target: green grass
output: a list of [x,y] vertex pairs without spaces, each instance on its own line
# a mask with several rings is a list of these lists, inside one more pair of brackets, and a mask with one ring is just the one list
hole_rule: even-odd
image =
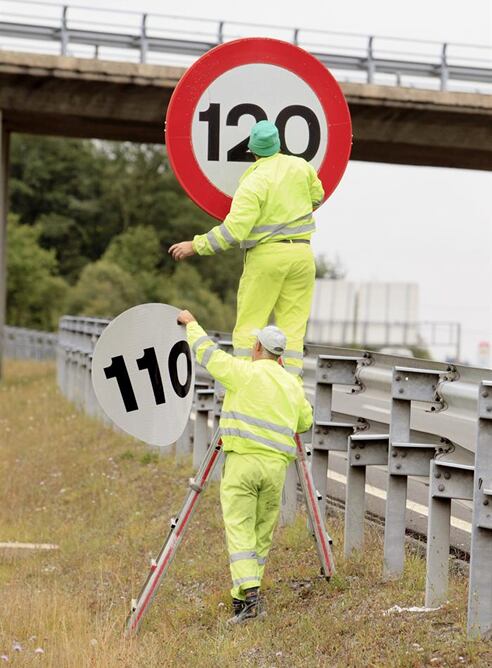
[[[340,516],[328,519],[334,541],[338,570],[329,584],[320,578],[316,553],[302,513],[294,525],[278,530],[267,566],[264,592],[268,614],[266,620],[230,630],[224,624],[229,615],[229,577],[217,485],[213,483],[204,495],[188,534],[137,638],[128,641],[121,634],[132,596],[136,596],[147,574],[151,556],[156,556],[168,531],[168,520],[180,509],[192,469],[189,461],[177,462],[172,455],[159,457],[138,443],[76,412],[55,389],[53,367],[42,363],[9,362],[0,394],[0,540],[57,543],[59,551],[0,555],[0,654],[8,654],[10,666],[46,665],[58,668],[199,667],[402,666],[492,666],[492,646],[484,642],[468,642],[465,637],[467,585],[466,578],[452,575],[448,605],[434,613],[383,614],[392,606],[423,605],[425,562],[409,550],[404,577],[398,582],[382,581],[382,537],[379,529],[369,528],[365,552],[345,562],[341,555],[343,528]],[[13,652],[12,642],[20,642],[24,650]],[[34,654],[35,647],[42,647],[45,654]]]

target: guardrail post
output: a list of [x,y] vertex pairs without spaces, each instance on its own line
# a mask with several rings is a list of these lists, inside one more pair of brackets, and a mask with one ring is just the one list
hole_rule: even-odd
[[195,410],[194,442],[193,453],[193,469],[197,471],[201,463],[205,456],[207,449],[210,444],[210,433],[208,424],[210,412],[214,409],[214,389],[199,389],[196,391]]
[[297,28],[295,28],[293,34],[293,43],[294,45],[298,45],[299,41],[299,29]]
[[448,587],[448,574],[450,539],[451,499],[458,499],[471,500],[473,496],[473,487],[474,467],[462,464],[444,461],[440,459],[431,461],[429,483],[429,499],[427,541],[427,556],[425,602],[426,607],[437,607],[446,602]]
[[347,422],[337,422],[332,420],[332,401],[334,384],[353,386],[357,384],[355,375],[360,358],[334,355],[319,355],[317,360],[314,415],[312,435],[312,450],[311,467],[314,483],[320,497],[319,505],[323,518],[326,510],[327,481],[329,458],[329,451],[347,452],[347,437],[354,432],[355,424]]
[[492,631],[492,381],[483,381],[479,388],[478,421],[475,461],[474,497],[472,523],[470,574],[467,629],[469,637],[488,637]]
[[436,391],[441,371],[428,369],[417,369],[405,367],[394,367],[391,390],[390,438],[388,456],[388,475],[385,520],[384,549],[384,576],[388,578],[398,577],[402,574],[404,565],[406,517],[407,485],[408,475],[427,475],[430,460],[436,447],[432,444],[412,444],[410,436],[411,401],[435,402],[436,398]]
[[282,494],[282,500],[279,521],[280,526],[284,526],[292,524],[295,520],[297,508],[297,494],[298,478],[296,468],[293,463],[290,463],[287,469],[286,477]]
[[350,557],[353,551],[362,549],[364,538],[365,501],[366,468],[370,465],[384,466],[388,463],[389,434],[377,434],[363,433],[349,436],[348,443],[349,443],[347,463],[344,537],[344,553],[346,557]]
[[66,56],[68,50],[69,36],[67,24],[67,18],[68,6],[64,5],[62,8],[61,29],[60,34],[60,44],[61,52],[60,50],[62,56]]
[[367,83],[371,85],[374,81],[375,69],[374,55],[373,50],[374,36],[368,36],[367,55]]
[[441,53],[440,72],[440,91],[446,91],[447,89],[449,77],[449,71],[447,59],[447,52],[448,44],[443,42]]
[[218,44],[222,44],[223,42],[224,36],[223,32],[224,26],[224,21],[220,21],[218,25],[218,33],[217,37],[218,41]]
[[146,63],[148,49],[147,26],[147,18],[148,16],[145,12],[142,16],[141,28],[140,41],[140,63]]

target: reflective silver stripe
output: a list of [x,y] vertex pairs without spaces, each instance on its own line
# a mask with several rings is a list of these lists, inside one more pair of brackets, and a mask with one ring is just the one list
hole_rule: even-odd
[[219,345],[215,344],[214,345],[209,347],[204,351],[201,362],[199,362],[202,366],[206,367],[209,361],[211,356],[215,351],[219,349]]
[[295,228],[289,228],[284,230],[280,230],[275,233],[269,234],[257,240],[249,240],[241,242],[241,248],[245,249],[249,249],[254,247],[264,241],[271,239],[273,240],[277,237],[281,236],[285,237],[289,237],[295,235],[308,232],[315,231],[316,227],[314,222],[311,224]]
[[269,429],[278,433],[293,437],[295,432],[290,428],[273,423],[241,413],[234,411],[226,412],[222,411],[221,417],[225,419],[235,419],[259,427]]
[[256,576],[251,576],[239,578],[237,579],[233,579],[233,584],[234,586],[238,586],[244,583],[249,582],[260,582],[259,577],[255,575]]
[[240,560],[251,559],[257,559],[257,553],[254,551],[244,551],[240,552],[237,552],[229,555],[229,562],[232,563]]
[[196,340],[192,346],[192,351],[196,354],[198,347],[203,343],[207,341],[214,343],[212,339],[208,336],[207,335],[203,335]]
[[304,357],[304,354],[301,352],[290,350],[284,350],[286,351],[282,354],[282,358],[301,359],[301,361]]
[[227,228],[223,222],[219,227],[219,230],[223,236],[226,241],[230,244],[235,244],[239,243],[237,241],[232,235]]
[[294,228],[287,227],[301,221],[308,220],[312,218],[312,213],[309,213],[289,222],[272,225],[257,226],[252,228],[251,233],[268,232],[270,237],[276,234],[281,230],[285,230],[285,233],[290,232],[297,233],[295,232],[305,226],[297,226]]
[[303,368],[288,364],[284,364],[284,368],[290,373],[294,375],[297,375],[302,376],[303,374]]
[[258,565],[264,565],[266,562],[267,559],[268,558],[259,556],[257,559]]
[[251,353],[252,351],[250,347],[250,349],[242,348],[235,348],[234,351],[234,355],[237,356],[242,356],[251,357]]
[[206,237],[210,244],[212,248],[215,252],[222,250],[215,236],[212,231],[211,229],[206,235]]
[[294,444],[290,446],[267,439],[248,431],[235,428],[224,428],[220,427],[220,432],[222,436],[236,436],[257,442],[259,443],[289,454],[295,454],[295,449]]

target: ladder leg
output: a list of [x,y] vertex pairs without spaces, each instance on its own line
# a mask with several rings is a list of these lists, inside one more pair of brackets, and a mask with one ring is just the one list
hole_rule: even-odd
[[152,562],[151,569],[146,581],[137,599],[132,605],[126,624],[126,634],[136,633],[157,591],[161,581],[168,569],[187,529],[201,493],[210,479],[214,469],[220,458],[222,444],[217,430],[207,451],[197,474],[190,482],[190,488],[180,513],[177,518],[172,519],[170,531],[162,548],[156,560]]
[[322,571],[325,577],[329,578],[334,573],[335,569],[334,561],[331,549],[331,540],[326,530],[325,525],[320,510],[316,491],[308,464],[305,450],[298,434],[295,437],[297,454],[296,467],[300,483],[302,488],[306,503],[308,515],[314,533],[314,537]]

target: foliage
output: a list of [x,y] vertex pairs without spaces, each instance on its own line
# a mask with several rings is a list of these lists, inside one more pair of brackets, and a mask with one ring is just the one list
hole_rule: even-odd
[[64,308],[68,287],[65,281],[57,275],[58,269],[54,251],[41,248],[39,241],[41,230],[39,226],[31,226],[19,225],[15,217],[11,216],[7,228],[7,265],[8,269],[7,282],[8,299],[7,310],[7,321],[13,325],[49,330],[55,328]]
[[334,279],[343,279],[346,275],[346,271],[339,257],[337,255],[333,261],[326,258],[327,257],[323,254],[316,257],[316,278]]
[[[72,286],[65,303],[66,290],[53,291],[50,305],[52,314],[45,319],[55,326],[53,313],[60,313],[66,305],[77,313],[96,315],[114,315],[120,310],[140,301],[166,300],[195,310],[204,325],[230,329],[234,321],[235,296],[242,265],[240,250],[224,253],[218,259],[194,257],[183,267],[176,265],[167,252],[173,243],[207,232],[216,222],[195,206],[182,190],[169,167],[165,151],[161,146],[139,145],[15,135],[12,144],[11,167],[11,209],[17,216],[20,228],[34,229],[38,245],[47,250],[52,261],[51,275],[54,281],[58,267],[61,278]],[[34,327],[40,316],[20,293],[9,290],[9,321],[18,323],[18,312],[23,311],[23,323]],[[22,258],[11,258],[9,262],[18,264]]]

